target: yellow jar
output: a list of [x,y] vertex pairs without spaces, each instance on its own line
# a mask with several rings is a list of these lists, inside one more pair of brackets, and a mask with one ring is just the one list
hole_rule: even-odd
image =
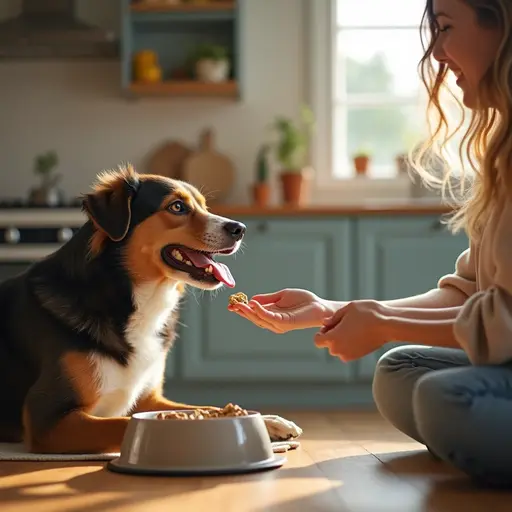
[[157,55],[154,51],[148,50],[143,50],[136,53],[133,58],[135,80],[142,80],[145,74],[147,69],[154,68],[158,68],[158,60]]
[[145,82],[150,83],[160,82],[162,78],[162,71],[160,67],[158,66],[149,66],[143,70],[143,72],[141,76],[141,80]]

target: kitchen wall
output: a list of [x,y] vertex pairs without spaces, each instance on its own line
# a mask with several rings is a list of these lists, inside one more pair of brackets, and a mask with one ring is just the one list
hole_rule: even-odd
[[[86,190],[97,172],[128,160],[141,167],[149,151],[164,139],[179,139],[191,144],[195,143],[202,128],[209,125],[215,128],[218,148],[233,158],[238,170],[238,182],[231,198],[235,202],[247,201],[247,188],[252,176],[256,152],[266,133],[267,127],[276,115],[295,116],[304,94],[303,24],[301,0],[245,0],[246,16],[243,23],[245,100],[242,104],[209,100],[159,99],[127,100],[120,95],[120,66],[116,63],[92,63],[22,62],[0,63],[0,196],[24,196],[36,178],[31,171],[35,154],[51,149],[57,150],[61,160],[60,171],[65,175],[62,184],[65,194],[74,195]],[[78,0],[78,14],[90,22],[119,31],[119,0]],[[20,5],[20,0],[1,0],[0,17],[4,18],[16,14]]]

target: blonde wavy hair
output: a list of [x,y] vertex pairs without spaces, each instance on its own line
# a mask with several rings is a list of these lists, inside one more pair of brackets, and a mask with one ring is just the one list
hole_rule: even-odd
[[[430,137],[419,150],[411,154],[412,166],[430,188],[440,184],[445,199],[447,190],[456,202],[455,212],[447,222],[453,233],[463,228],[472,240],[477,241],[491,211],[498,187],[501,180],[512,198],[512,72],[512,2],[508,0],[463,0],[475,10],[478,21],[484,26],[502,29],[503,37],[496,58],[481,82],[478,93],[477,106],[471,112],[467,129],[463,131],[463,126],[467,121],[465,109],[447,83],[448,67],[440,63],[435,70],[432,54],[439,32],[433,10],[433,0],[427,0],[421,26],[424,54],[419,65],[421,78],[427,90]],[[464,135],[458,149],[458,156],[461,167],[461,176],[455,179],[446,155],[450,152],[447,146],[460,131]],[[445,91],[460,109],[462,119],[454,128],[450,129],[449,115],[442,105],[441,94]],[[432,171],[433,158],[443,163],[443,177],[436,176]],[[464,162],[464,156],[472,171],[472,176],[468,176],[467,167]],[[454,184],[458,181],[458,192],[454,193]]]

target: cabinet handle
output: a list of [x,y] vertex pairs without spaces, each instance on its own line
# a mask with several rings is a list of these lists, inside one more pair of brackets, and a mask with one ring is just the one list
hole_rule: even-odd
[[266,222],[260,222],[257,226],[257,231],[261,233],[266,232],[268,229],[268,223]]

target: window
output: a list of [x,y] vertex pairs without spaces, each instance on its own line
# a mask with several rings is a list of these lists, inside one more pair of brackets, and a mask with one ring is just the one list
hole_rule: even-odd
[[322,181],[332,186],[333,182],[343,180],[343,187],[355,174],[352,156],[361,149],[370,150],[372,162],[369,172],[370,181],[389,182],[397,176],[395,156],[406,151],[426,133],[425,108],[426,96],[418,72],[418,64],[423,52],[419,28],[425,4],[423,0],[310,0],[306,5],[309,24],[310,74],[311,103],[317,119],[317,128],[313,149],[314,164]]

